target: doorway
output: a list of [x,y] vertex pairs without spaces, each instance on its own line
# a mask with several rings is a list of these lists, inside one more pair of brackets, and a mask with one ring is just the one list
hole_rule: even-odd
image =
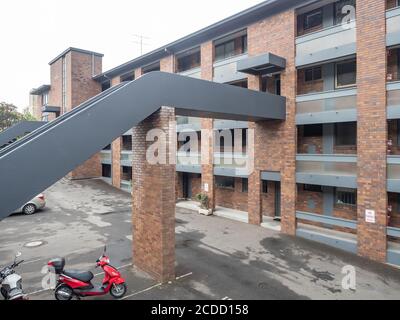
[[184,199],[191,199],[192,197],[192,191],[190,175],[187,173],[183,173],[182,176],[182,194]]

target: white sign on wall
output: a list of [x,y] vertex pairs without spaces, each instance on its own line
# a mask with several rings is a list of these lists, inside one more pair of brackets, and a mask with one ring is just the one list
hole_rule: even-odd
[[376,223],[376,212],[373,210],[366,210],[365,215],[365,219],[367,223]]
[[209,192],[209,187],[208,183],[205,183],[204,186],[204,190],[205,192]]

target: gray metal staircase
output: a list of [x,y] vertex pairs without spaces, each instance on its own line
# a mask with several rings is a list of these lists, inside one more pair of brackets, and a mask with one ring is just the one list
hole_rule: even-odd
[[70,112],[43,126],[0,151],[0,219],[7,217],[16,209],[53,184],[90,158],[111,142],[164,106],[174,107],[177,115],[248,121],[255,121],[271,119],[284,121],[286,114],[286,98],[232,86],[161,72],[154,72],[145,75],[134,81],[115,86],[75,108]]
[[46,124],[46,122],[34,121],[22,121],[5,130],[0,133],[0,149],[2,149],[7,146],[17,141],[17,139],[22,137],[32,132],[45,124]]

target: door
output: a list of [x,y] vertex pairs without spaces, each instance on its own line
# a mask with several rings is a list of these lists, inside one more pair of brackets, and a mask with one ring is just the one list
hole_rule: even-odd
[[275,182],[275,219],[280,220],[281,216],[281,183],[279,182]]
[[183,173],[182,176],[182,186],[183,190],[182,191],[183,197],[184,199],[188,199],[191,198],[191,191],[189,175],[188,173]]

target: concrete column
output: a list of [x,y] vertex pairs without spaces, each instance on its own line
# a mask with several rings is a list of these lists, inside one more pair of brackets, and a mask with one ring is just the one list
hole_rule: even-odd
[[[166,141],[169,141],[169,123],[175,119],[175,113],[173,108],[162,107],[160,111],[152,115],[133,129],[133,213],[132,217],[133,225],[133,263],[139,268],[148,273],[159,281],[164,282],[175,280],[175,181],[176,169],[174,164],[151,164],[146,160],[146,153],[148,149],[154,142],[146,142],[146,136],[149,130],[156,128],[163,130],[166,136]],[[168,145],[167,155],[170,146]]]
[[[358,254],[380,262],[386,262],[387,246],[387,238],[386,234],[387,220],[387,137],[386,98],[386,38],[385,1],[379,0],[357,0],[357,78],[358,94],[357,98],[358,116],[358,214]],[[375,223],[366,222],[366,210],[375,213]]]

